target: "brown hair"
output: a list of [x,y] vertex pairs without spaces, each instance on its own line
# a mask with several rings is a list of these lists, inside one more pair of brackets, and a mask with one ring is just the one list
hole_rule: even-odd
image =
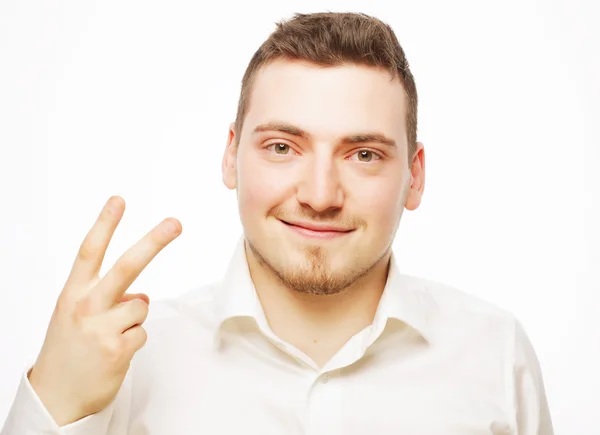
[[405,91],[407,103],[407,117],[406,122],[408,141],[409,166],[416,147],[418,97],[415,82],[403,50],[390,26],[378,19],[361,13],[346,13],[322,12],[309,14],[296,14],[290,19],[279,22],[276,29],[254,54],[247,68],[243,78],[235,125],[238,141],[249,103],[253,80],[260,68],[275,60],[281,59],[302,60],[322,66],[337,66],[349,63],[384,68],[391,74],[391,78],[399,77]]

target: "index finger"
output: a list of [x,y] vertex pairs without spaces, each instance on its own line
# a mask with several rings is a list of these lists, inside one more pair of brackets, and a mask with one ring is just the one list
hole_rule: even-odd
[[169,218],[161,222],[121,256],[115,264],[100,281],[96,287],[91,290],[92,306],[100,310],[106,310],[116,304],[130,286],[151,261],[169,244],[181,234],[182,228],[181,224],[177,219]]
[[108,200],[81,244],[65,286],[66,288],[87,289],[91,281],[96,278],[99,272],[111,239],[123,215],[125,207],[125,202],[120,196],[112,196]]

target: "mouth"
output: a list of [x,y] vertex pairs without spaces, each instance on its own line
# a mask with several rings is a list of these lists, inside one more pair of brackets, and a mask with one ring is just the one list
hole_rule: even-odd
[[291,222],[279,220],[288,228],[300,235],[308,238],[319,239],[329,239],[338,238],[352,233],[355,230],[328,225],[304,222]]

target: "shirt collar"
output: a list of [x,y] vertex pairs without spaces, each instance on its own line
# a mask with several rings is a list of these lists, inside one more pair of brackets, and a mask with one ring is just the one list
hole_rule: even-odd
[[215,311],[217,323],[217,330],[219,330],[225,321],[232,318],[239,317],[250,317],[257,319],[262,311],[262,307],[258,298],[254,284],[251,277],[246,256],[245,243],[245,239],[243,236],[239,241],[232,257],[226,270],[224,279],[215,296]]
[[[433,332],[432,313],[436,305],[426,287],[426,281],[400,273],[396,257],[392,252],[386,284],[375,317],[374,324],[381,322],[387,323],[390,318],[404,323],[418,332],[425,340],[430,341]],[[227,269],[224,279],[215,296],[216,332],[217,338],[223,325],[227,320],[238,317],[248,317],[254,319],[258,324],[266,321],[256,290],[251,277],[246,256],[245,241],[243,236],[238,243]]]
[[402,322],[417,331],[428,343],[433,337],[433,314],[436,309],[437,305],[427,288],[427,281],[400,272],[396,255],[392,251],[387,279],[374,322],[386,322],[390,319]]

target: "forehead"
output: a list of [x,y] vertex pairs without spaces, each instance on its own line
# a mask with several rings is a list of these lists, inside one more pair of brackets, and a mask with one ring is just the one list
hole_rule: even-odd
[[258,71],[253,84],[244,126],[244,132],[251,131],[256,125],[276,121],[293,124],[307,131],[316,137],[340,136],[359,131],[377,131],[395,139],[399,144],[406,140],[406,99],[404,90],[398,78],[392,78],[387,70],[366,66],[352,64],[330,67],[324,67],[301,61],[279,60],[269,64]]

